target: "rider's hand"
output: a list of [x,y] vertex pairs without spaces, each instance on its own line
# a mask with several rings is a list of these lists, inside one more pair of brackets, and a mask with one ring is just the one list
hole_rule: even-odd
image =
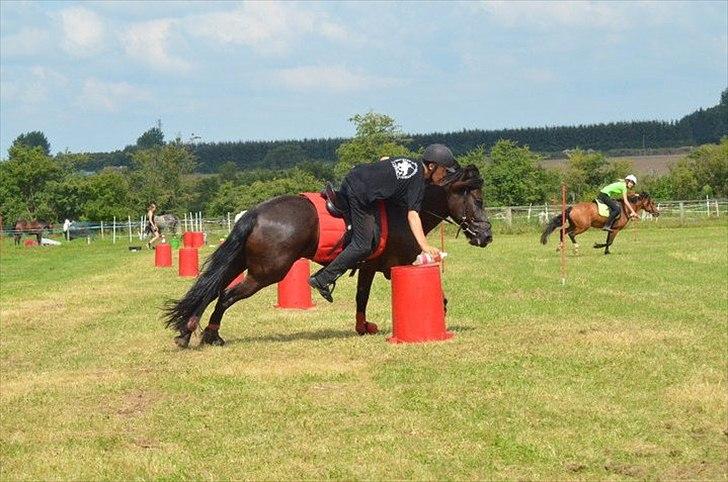
[[632,212],[630,215],[630,217],[631,219],[635,219],[639,217],[635,212]]
[[441,257],[441,253],[439,249],[435,247],[428,245],[427,245],[422,248],[423,253],[426,253],[430,255],[435,259],[439,259]]

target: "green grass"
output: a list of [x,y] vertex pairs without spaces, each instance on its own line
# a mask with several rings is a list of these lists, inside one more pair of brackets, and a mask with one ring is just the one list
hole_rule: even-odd
[[724,222],[701,228],[645,229],[620,234],[610,257],[588,247],[604,236],[595,230],[582,236],[581,255],[568,254],[568,283],[561,287],[554,235],[549,246],[540,246],[537,234],[498,235],[492,247],[482,250],[450,238],[444,284],[449,300],[448,326],[457,336],[450,342],[394,346],[385,341],[390,325],[389,282],[376,278],[368,315],[384,333],[367,337],[354,336],[354,279],[340,281],[333,305],[316,298],[317,309],[305,312],[274,310],[276,290],[273,286],[228,310],[221,331],[227,346],[178,350],[158,318],[162,299],[181,296],[192,282],[178,278],[174,270],[154,269],[151,252],[130,253],[124,244],[74,242],[57,248],[25,249],[3,243],[0,266],[0,479],[469,479],[728,479],[727,349],[728,345],[728,227]]

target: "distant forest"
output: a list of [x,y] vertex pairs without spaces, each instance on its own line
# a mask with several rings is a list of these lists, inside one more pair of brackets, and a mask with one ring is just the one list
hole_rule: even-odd
[[[479,146],[489,149],[500,139],[509,139],[547,156],[561,155],[562,151],[575,148],[590,149],[606,152],[618,150],[659,149],[715,143],[728,134],[728,88],[722,92],[719,104],[707,109],[700,109],[676,121],[638,121],[588,125],[491,130],[464,130],[459,132],[420,134],[409,135],[411,150],[417,150],[431,143],[442,142],[449,146],[456,155],[462,155]],[[245,141],[192,144],[191,148],[196,157],[196,172],[215,173],[224,164],[232,162],[240,169],[272,168],[277,169],[288,168],[305,161],[336,162],[336,149],[349,139],[341,138],[277,141]],[[121,150],[110,152],[88,153],[81,168],[95,172],[107,166],[130,166],[131,156],[138,147],[133,145]]]

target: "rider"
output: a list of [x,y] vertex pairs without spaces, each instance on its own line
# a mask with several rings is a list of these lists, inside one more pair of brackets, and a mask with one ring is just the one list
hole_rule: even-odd
[[147,243],[149,249],[152,249],[152,243],[153,243],[160,238],[160,232],[158,227],[156,223],[155,214],[157,207],[155,203],[151,202],[148,207],[147,216],[148,223],[147,227],[149,231],[153,234],[153,238]]
[[371,253],[375,244],[375,202],[381,199],[402,205],[407,208],[407,219],[410,229],[422,251],[436,258],[440,256],[440,251],[435,247],[429,245],[425,236],[419,215],[426,183],[438,183],[449,173],[455,172],[457,164],[450,149],[442,144],[432,144],[425,149],[421,159],[417,160],[403,157],[385,157],[377,162],[355,166],[345,177],[342,183],[340,194],[349,216],[352,230],[350,243],[332,262],[309,279],[309,284],[316,289],[328,302],[333,302],[331,292],[336,280],[348,269],[352,268]]
[[631,174],[626,176],[624,180],[619,180],[604,187],[597,196],[597,199],[609,207],[610,214],[607,222],[602,229],[606,231],[613,231],[613,225],[620,213],[620,208],[619,204],[615,199],[622,199],[626,207],[631,211],[629,217],[636,217],[637,215],[634,209],[627,198],[627,192],[635,186],[637,182],[636,177]]

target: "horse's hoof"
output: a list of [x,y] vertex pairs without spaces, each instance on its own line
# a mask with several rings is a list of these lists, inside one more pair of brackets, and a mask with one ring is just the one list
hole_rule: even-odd
[[202,336],[201,343],[210,345],[215,346],[224,346],[225,342],[219,335],[218,330],[212,330],[205,328]]
[[357,322],[356,327],[356,332],[362,336],[366,334],[378,334],[378,326],[374,323],[363,321],[365,322]]
[[189,345],[190,340],[191,336],[191,333],[187,333],[185,334],[181,334],[178,336],[174,338],[175,342],[179,348],[187,348]]

